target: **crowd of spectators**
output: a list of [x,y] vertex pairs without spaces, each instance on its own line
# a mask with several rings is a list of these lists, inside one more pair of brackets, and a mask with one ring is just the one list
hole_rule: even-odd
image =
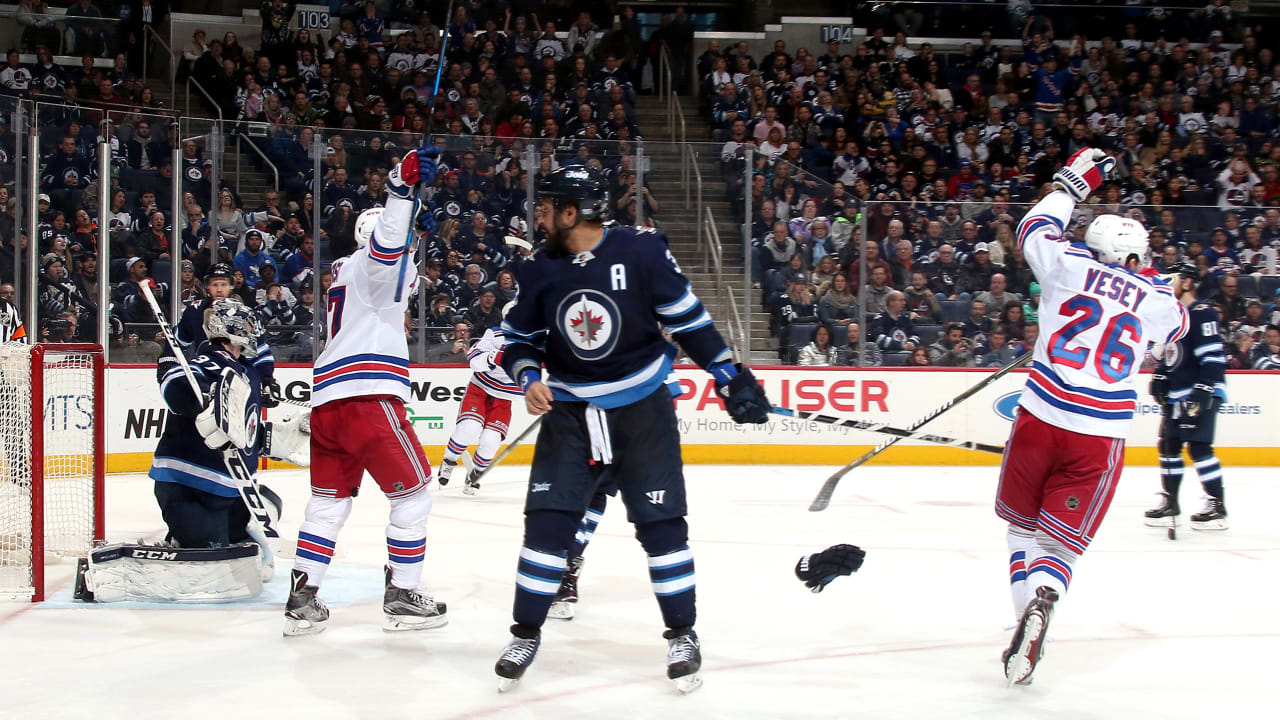
[[[821,55],[777,41],[762,55],[744,41],[725,48],[713,39],[698,59],[705,113],[719,142],[726,195],[739,210],[750,197],[753,276],[784,362],[812,364],[998,365],[1030,350],[1038,334],[1038,284],[1014,238],[1020,217],[1047,192],[1054,172],[1081,146],[1101,147],[1118,159],[1115,178],[1077,211],[1067,232],[1081,242],[1085,226],[1098,214],[1118,212],[1141,221],[1152,234],[1146,263],[1160,269],[1181,258],[1201,266],[1201,297],[1222,307],[1226,338],[1237,350],[1236,367],[1280,365],[1264,348],[1265,324],[1277,322],[1280,284],[1280,126],[1275,111],[1280,92],[1280,66],[1260,27],[1214,2],[1192,14],[1123,16],[1112,34],[1059,35],[1052,19],[1030,12],[1019,16],[1013,41],[996,41],[990,31],[946,54],[904,35],[893,12],[851,51],[833,41]],[[1247,320],[1247,298],[1254,299],[1262,326]]]
[[[495,324],[516,290],[509,264],[531,253],[544,239],[527,228],[527,186],[538,175],[569,161],[594,165],[609,177],[616,219],[635,223],[638,203],[644,203],[644,224],[654,225],[662,205],[635,172],[635,142],[642,137],[634,103],[650,52],[631,7],[606,17],[538,3],[458,3],[452,18],[437,17],[422,3],[392,2],[388,14],[373,3],[345,3],[334,17],[336,31],[326,38],[289,27],[296,4],[271,0],[262,4],[262,41],[244,45],[233,32],[213,39],[200,29],[183,49],[179,80],[193,79],[211,97],[227,121],[227,138],[252,142],[279,172],[279,188],[249,202],[222,172],[215,198],[207,142],[177,137],[145,84],[126,51],[116,56],[114,71],[96,69],[87,53],[81,71],[58,68],[56,81],[10,52],[10,71],[0,71],[0,82],[10,95],[61,94],[66,101],[56,113],[41,105],[42,140],[40,224],[40,318],[77,315],[76,339],[91,339],[96,322],[96,289],[100,269],[111,286],[109,311],[117,345],[150,340],[150,311],[139,296],[140,284],[152,284],[163,305],[172,291],[186,302],[202,297],[202,276],[215,261],[235,265],[237,294],[258,311],[285,359],[309,359],[312,335],[308,327],[325,309],[309,292],[319,270],[323,293],[329,262],[354,248],[354,221],[361,211],[386,203],[386,175],[404,153],[419,146],[430,125],[433,141],[445,148],[442,171],[427,196],[432,228],[417,256],[420,274],[407,336],[426,345],[425,359],[447,358],[460,322],[473,339]],[[10,210],[0,222],[0,279],[12,279],[12,245],[26,240]],[[111,178],[98,177],[97,122],[107,110],[114,121]],[[110,223],[111,267],[98,269],[98,224]],[[101,182],[111,182],[111,211],[99,218],[96,199]],[[438,94],[432,95],[445,32],[450,38]],[[174,263],[181,263],[182,288],[168,287]],[[0,120],[0,149],[12,147],[3,116]],[[173,174],[179,174],[183,195],[172,198]],[[174,142],[182,149],[180,166],[171,160]],[[23,42],[40,43],[42,35],[32,30]],[[256,163],[260,155],[246,150],[241,160]],[[670,23],[689,24],[681,9]],[[182,242],[170,247],[175,224]],[[38,46],[42,63],[49,48]]]

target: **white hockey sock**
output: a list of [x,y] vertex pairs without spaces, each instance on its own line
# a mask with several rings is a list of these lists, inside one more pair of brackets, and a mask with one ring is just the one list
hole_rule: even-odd
[[1033,589],[1028,587],[1027,578],[1028,557],[1034,554],[1036,545],[1033,531],[1010,524],[1007,531],[1007,543],[1010,551],[1009,566],[1010,588],[1015,620],[1020,619],[1022,613],[1033,594]]
[[313,495],[306,506],[304,522],[300,526],[294,568],[307,574],[307,585],[319,587],[334,553],[337,537],[351,511],[352,498],[335,498]]
[[1073,565],[1079,559],[1079,555],[1042,531],[1036,531],[1034,548],[1027,551],[1026,560],[1028,601],[1033,597],[1036,589],[1041,586],[1047,586],[1057,591],[1060,598],[1064,598],[1071,581]]
[[473,459],[478,470],[484,470],[492,462],[505,435],[492,428],[484,428],[479,437],[476,450]]
[[480,436],[483,428],[481,421],[471,417],[465,417],[458,420],[446,446],[444,459],[449,462],[457,462],[458,458],[464,453],[467,447],[475,443]]
[[388,561],[392,576],[391,583],[396,587],[404,589],[416,589],[420,581],[425,557],[426,523],[432,503],[431,495],[425,487],[412,495],[391,500],[390,523],[386,526]]

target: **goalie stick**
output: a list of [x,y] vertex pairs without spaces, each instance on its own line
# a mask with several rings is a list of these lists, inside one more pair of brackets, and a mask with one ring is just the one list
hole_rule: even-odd
[[[1032,359],[1033,353],[1027,352],[933,411],[906,428],[905,432],[913,434],[920,428],[965,400],[971,397],[1012,371],[1026,364]],[[879,445],[837,471],[828,478],[811,504],[808,510],[815,512],[824,510],[828,507],[839,481],[849,472],[870,460],[888,448],[902,440],[904,435],[887,439]]]
[[[249,531],[254,540],[265,544],[272,556],[278,551],[280,540],[278,532],[271,524],[271,520],[256,479],[237,449],[232,448],[223,452],[224,461],[238,487],[242,499],[249,513],[250,518]],[[148,283],[139,283],[142,294],[149,304],[158,324],[197,398],[202,399],[204,395],[186,358],[175,339],[174,334],[159,305]]]
[[815,413],[805,413],[776,406],[770,409],[774,414],[841,427],[896,436],[900,439],[914,439],[926,442],[995,454],[1003,454],[1005,447],[935,435],[920,433],[875,422],[854,420]]

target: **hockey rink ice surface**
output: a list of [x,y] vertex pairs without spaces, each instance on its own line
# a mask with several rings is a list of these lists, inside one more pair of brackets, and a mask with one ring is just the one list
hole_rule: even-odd
[[[367,479],[321,594],[333,611],[326,633],[284,640],[281,615],[290,560],[282,560],[263,598],[240,605],[167,608],[112,605],[77,607],[70,602],[71,562],[51,567],[49,603],[0,603],[0,684],[5,718],[505,718],[1106,718],[1277,717],[1276,650],[1280,645],[1277,563],[1280,558],[1280,488],[1271,469],[1225,469],[1232,529],[1224,533],[1180,532],[1176,543],[1140,522],[1158,487],[1157,467],[1127,468],[1100,536],[1075,569],[1074,582],[1050,629],[1051,640],[1032,687],[1005,689],[999,658],[1012,620],[1003,524],[991,511],[997,468],[870,466],[847,475],[827,512],[809,513],[807,505],[833,467],[688,466],[704,687],[681,697],[665,677],[663,627],[648,582],[645,559],[618,502],[610,507],[586,556],[576,620],[548,620],[539,657],[515,692],[497,694],[492,666],[507,639],[527,467],[498,467],[475,498],[461,495],[461,471],[447,489],[435,491],[423,585],[448,604],[451,623],[443,629],[397,634],[382,633],[381,592],[387,502]],[[162,528],[150,481],[139,475],[107,478],[108,532],[113,541],[154,534]],[[841,542],[858,544],[869,552],[862,570],[813,595],[792,575],[799,555]],[[286,500],[281,533],[291,546],[308,492],[305,471],[269,471],[261,477]],[[1193,474],[1183,482],[1183,519],[1201,505]]]

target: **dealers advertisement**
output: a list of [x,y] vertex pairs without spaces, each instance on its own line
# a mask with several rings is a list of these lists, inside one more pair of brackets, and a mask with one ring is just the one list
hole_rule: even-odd
[[[724,411],[710,376],[695,367],[676,371],[683,391],[675,402],[687,463],[842,464],[883,440],[885,435],[774,415],[762,426],[744,426],[734,423]],[[986,371],[810,369],[782,368],[756,370],[773,404],[804,412],[815,412],[906,427],[982,379]],[[1280,462],[1280,374],[1248,372],[1228,375],[1229,401],[1219,413],[1218,432],[1223,459],[1230,464],[1272,465]],[[137,368],[108,369],[108,471],[145,471],[167,416],[151,369]],[[425,367],[411,369],[412,391],[406,409],[431,462],[438,462],[471,374],[466,368]],[[926,428],[932,434],[996,445],[1004,444],[1025,374],[1013,373],[939,417]],[[883,455],[882,462],[909,464],[995,464],[999,456],[907,440]],[[1154,464],[1159,409],[1145,393],[1146,376],[1139,379],[1140,400],[1129,442],[1128,463]],[[280,367],[276,375],[287,398],[302,403],[310,401],[310,368]],[[532,422],[519,402],[513,404],[512,438]],[[532,455],[532,442],[510,455],[510,462],[527,462]],[[270,412],[271,419],[298,412],[297,406],[285,404]]]

